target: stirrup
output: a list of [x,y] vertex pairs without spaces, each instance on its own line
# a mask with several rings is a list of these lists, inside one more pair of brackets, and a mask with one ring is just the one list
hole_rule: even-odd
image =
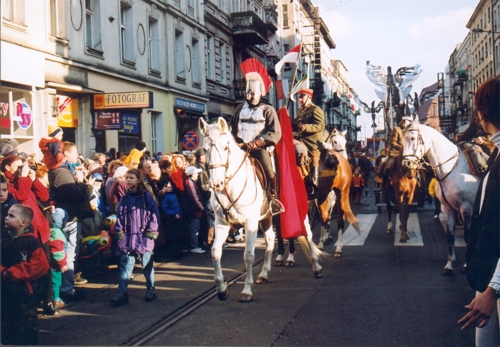
[[273,216],[284,212],[285,210],[284,206],[283,205],[278,199],[274,198],[270,200],[271,212]]

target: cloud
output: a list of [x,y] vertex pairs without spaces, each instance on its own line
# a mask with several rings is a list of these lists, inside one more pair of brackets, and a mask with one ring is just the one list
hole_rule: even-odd
[[421,21],[412,23],[409,30],[410,39],[425,39],[434,38],[431,40],[436,41],[440,38],[445,38],[457,40],[458,43],[463,39],[467,32],[466,24],[470,18],[470,16],[474,9],[472,8],[459,8],[461,9],[451,11],[445,14],[432,17],[424,17]]
[[331,10],[325,13],[325,9],[320,5],[320,10],[321,16],[323,20],[327,25],[330,31],[330,35],[331,35],[335,42],[340,41],[348,40],[353,38],[355,33],[359,30],[348,17],[339,12]]

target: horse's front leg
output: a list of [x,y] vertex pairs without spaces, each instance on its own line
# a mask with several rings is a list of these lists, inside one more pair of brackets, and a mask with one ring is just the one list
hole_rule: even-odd
[[240,295],[239,302],[245,303],[251,301],[253,296],[252,292],[251,287],[254,281],[253,278],[252,268],[255,260],[255,247],[258,229],[258,221],[254,218],[250,218],[245,225],[246,241],[245,248],[244,259],[246,266],[246,270],[247,274],[245,282],[244,288]]
[[275,260],[275,266],[283,266],[284,264],[283,260],[284,250],[284,241],[282,235],[281,225],[279,215],[272,217],[275,222],[276,228],[276,234],[278,246],[278,254]]
[[342,249],[343,245],[342,240],[342,235],[344,231],[345,224],[344,219],[344,214],[342,208],[339,208],[339,211],[337,217],[338,238],[337,243],[336,249],[334,255],[335,258],[339,258],[342,257]]
[[255,283],[260,284],[268,282],[268,275],[271,268],[271,263],[272,255],[274,247],[275,234],[272,227],[272,223],[263,220],[260,224],[262,230],[265,230],[264,233],[266,245],[265,255],[264,262],[262,269],[255,282]]
[[454,269],[453,268],[453,263],[456,259],[455,252],[455,225],[456,211],[450,207],[442,203],[441,207],[444,218],[446,222],[445,229],[447,237],[448,249],[448,256],[447,263],[443,269],[442,272],[443,275],[449,275],[453,274]]
[[214,277],[217,287],[217,293],[219,300],[224,301],[228,299],[229,295],[229,291],[224,279],[221,266],[222,246],[225,242],[228,236],[230,228],[229,225],[219,224],[221,222],[216,220],[215,225],[215,238],[211,250],[211,254],[214,266]]
[[307,240],[309,244],[310,255],[310,259],[312,264],[314,274],[316,278],[321,278],[322,276],[322,268],[320,264],[319,263],[318,255],[320,252],[318,248],[314,243],[312,239],[312,231],[309,222],[307,214],[304,223],[307,234]]

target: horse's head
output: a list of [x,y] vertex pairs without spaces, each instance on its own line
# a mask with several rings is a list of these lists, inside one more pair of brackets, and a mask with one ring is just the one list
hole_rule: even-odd
[[224,189],[227,169],[230,163],[231,148],[239,150],[229,129],[227,122],[220,116],[216,124],[207,124],[202,117],[199,120],[199,128],[204,136],[203,146],[206,151],[206,162],[209,175],[210,185],[214,190],[219,191]]
[[412,122],[404,129],[403,134],[402,162],[403,167],[404,167],[410,171],[415,171],[422,168],[422,166],[424,163],[425,149],[421,131],[419,121],[417,116],[415,116]]
[[333,129],[330,133],[327,139],[325,148],[326,147],[328,149],[332,149],[337,152],[342,152],[342,153],[347,159],[346,146],[346,137],[345,137],[347,130],[345,132],[341,132],[336,129]]

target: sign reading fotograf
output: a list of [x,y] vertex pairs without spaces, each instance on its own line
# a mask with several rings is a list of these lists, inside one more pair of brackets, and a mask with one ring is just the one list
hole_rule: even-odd
[[203,113],[205,110],[205,105],[201,103],[196,102],[180,98],[175,98],[175,107],[179,107],[185,109]]
[[120,112],[97,111],[95,113],[95,129],[100,130],[121,130],[120,116]]
[[124,93],[118,93],[98,94],[94,95],[94,109],[98,110],[103,109],[135,108],[153,108],[153,92],[126,92]]

